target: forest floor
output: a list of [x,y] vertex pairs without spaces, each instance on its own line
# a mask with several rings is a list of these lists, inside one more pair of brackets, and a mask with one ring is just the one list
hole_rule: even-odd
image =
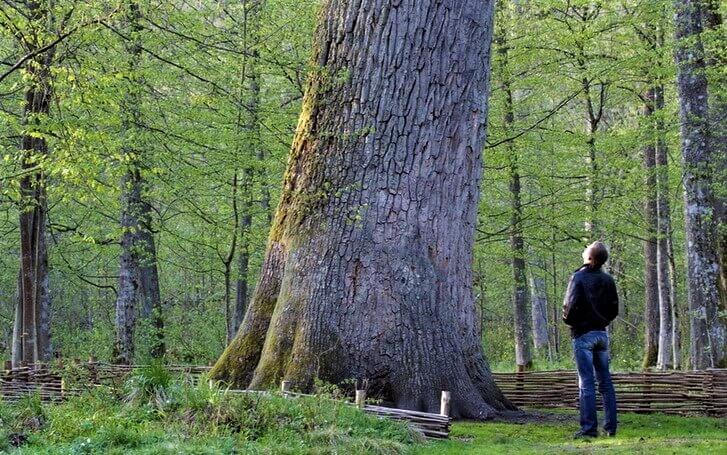
[[223,454],[381,454],[415,454],[602,453],[671,453],[727,454],[727,419],[623,413],[619,417],[620,425],[617,437],[574,442],[572,435],[577,428],[577,415],[572,411],[528,410],[488,422],[458,422],[453,424],[450,439],[446,441],[426,441],[402,422],[376,418],[340,401],[340,389],[322,386],[319,396],[290,399],[278,394],[230,394],[204,380],[193,383],[176,379],[163,366],[151,367],[134,373],[120,390],[101,387],[59,403],[43,403],[37,395],[24,398],[17,403],[0,402],[0,454]]
[[647,414],[621,413],[619,417],[619,429],[616,438],[601,437],[590,440],[574,440],[572,436],[578,428],[578,415],[572,411],[538,411],[540,419],[521,424],[504,421],[455,423],[452,428],[450,441],[431,443],[414,451],[420,455],[472,454],[556,454],[565,453],[584,454],[605,453],[642,454],[727,454],[727,419],[671,416],[659,414]]

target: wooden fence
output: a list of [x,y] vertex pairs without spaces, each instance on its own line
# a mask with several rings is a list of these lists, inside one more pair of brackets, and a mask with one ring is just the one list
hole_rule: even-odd
[[[619,410],[644,413],[656,412],[672,414],[691,414],[727,416],[727,369],[712,369],[701,371],[646,372],[612,373]],[[518,406],[549,408],[576,408],[578,404],[578,380],[575,371],[554,371],[514,373],[494,373],[495,380],[505,395]]]
[[[711,369],[702,371],[616,373],[612,375],[616,391],[619,410],[646,413],[651,412],[727,416],[727,369]],[[100,384],[120,387],[128,374],[139,366],[114,365],[102,362],[90,361],[72,363],[50,369],[46,367],[24,367],[11,369],[7,365],[5,371],[0,373],[0,397],[7,400],[16,399],[30,392],[38,392],[43,400],[59,400],[68,395],[76,394]],[[494,373],[495,380],[508,398],[516,405],[541,408],[576,408],[578,399],[577,374],[573,371],[544,371],[546,372]],[[195,378],[210,369],[204,366],[169,365],[169,370]],[[448,428],[449,420],[436,414],[421,416],[426,424]],[[373,407],[368,411],[381,415],[392,412],[388,408]],[[401,418],[417,419],[402,410]]]

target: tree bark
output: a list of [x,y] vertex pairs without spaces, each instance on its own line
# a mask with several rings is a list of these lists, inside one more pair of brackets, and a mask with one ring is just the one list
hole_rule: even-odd
[[13,366],[17,366],[21,364],[22,360],[23,347],[22,346],[23,320],[22,281],[22,277],[19,270],[17,288],[15,299],[14,320],[11,344],[11,362]]
[[674,367],[678,363],[677,356],[680,352],[676,346],[674,320],[674,296],[672,286],[671,254],[669,244],[671,233],[671,218],[669,198],[669,181],[668,154],[664,132],[663,112],[664,104],[664,85],[656,85],[654,95],[656,138],[655,158],[657,198],[656,202],[657,220],[657,273],[659,301],[659,340],[657,360],[657,368],[663,370]]
[[270,387],[283,378],[306,390],[316,378],[336,383],[349,379],[368,379],[373,392],[399,407],[437,412],[440,390],[452,391],[452,412],[455,417],[486,418],[500,410],[513,408],[493,382],[476,330],[471,266],[487,105],[489,54],[492,26],[492,3],[472,0],[404,1],[394,4],[365,0],[350,2],[326,2],[314,45],[314,66],[308,86],[260,279],[239,332],[210,373],[212,377],[252,388]]
[[251,156],[245,159],[251,162],[253,155],[257,161],[258,169],[247,167],[243,173],[241,198],[242,207],[239,225],[239,236],[237,288],[233,322],[234,334],[238,330],[242,322],[249,299],[249,265],[251,242],[251,233],[253,217],[254,181],[259,180],[261,197],[260,205],[269,226],[271,221],[270,196],[265,170],[266,155],[260,129],[260,64],[259,57],[260,35],[260,16],[265,3],[261,0],[244,0],[245,8],[244,29],[244,51],[241,87],[241,96],[246,107],[244,111],[239,112],[238,122],[245,135],[245,149]]
[[688,298],[690,314],[690,351],[693,369],[727,366],[724,317],[720,317],[718,283],[719,267],[716,248],[713,212],[714,203],[709,168],[714,157],[710,146],[708,112],[708,94],[705,70],[704,50],[701,39],[703,6],[699,0],[675,1],[675,20],[676,42],[675,60],[677,68],[677,85],[680,108],[681,147],[684,171],[685,220],[687,251]]
[[[506,145],[509,162],[509,180],[511,216],[509,230],[509,240],[511,251],[511,266],[513,283],[512,296],[515,354],[515,362],[518,372],[532,368],[531,337],[531,310],[529,306],[529,299],[525,258],[525,251],[522,224],[523,213],[522,206],[521,183],[518,152],[511,140]],[[507,27],[502,25],[495,38],[495,46],[497,54],[497,63],[500,68],[501,77],[500,86],[504,95],[504,105],[503,130],[506,136],[509,136],[514,126],[514,102],[509,72]],[[507,23],[507,7],[504,3],[500,14],[503,22]]]
[[152,227],[152,207],[147,199],[148,187],[143,175],[145,157],[140,144],[139,135],[142,122],[140,110],[142,82],[137,74],[142,51],[139,41],[141,11],[137,2],[131,1],[127,3],[126,24],[130,31],[131,38],[126,43],[127,48],[130,83],[122,101],[121,112],[122,131],[133,133],[124,139],[122,149],[124,172],[121,181],[121,225],[122,231],[119,276],[119,288],[116,305],[116,362],[130,364],[134,359],[135,349],[134,334],[137,310],[144,321],[150,322],[148,328],[153,331],[149,353],[153,357],[162,357],[164,352],[162,309],[159,284],[156,249]]
[[[46,179],[41,165],[48,152],[46,140],[41,136],[34,134],[42,118],[49,114],[52,92],[50,67],[54,57],[54,50],[49,50],[28,60],[25,68],[29,81],[29,86],[25,93],[25,102],[22,122],[25,128],[21,140],[21,166],[25,172],[19,183],[21,197],[19,223],[21,252],[20,265],[20,290],[22,313],[22,326],[19,358],[26,363],[34,363],[48,358],[50,350],[50,329],[49,324],[50,298],[48,286],[48,265],[46,241],[46,220],[47,216],[46,187]],[[46,17],[48,12],[37,3],[28,3],[28,17],[39,25]],[[26,41],[29,53],[35,52],[41,45],[38,39]],[[38,29],[37,36],[43,32]]]
[[548,303],[546,281],[540,271],[544,264],[539,260],[537,263],[529,266],[529,281],[531,293],[531,308],[532,330],[533,340],[535,349],[539,354],[547,353],[549,359],[553,361],[553,355],[552,348],[549,341],[548,328]]
[[[657,232],[658,228],[656,175],[655,164],[655,139],[650,133],[642,152],[644,165],[646,197],[644,203],[644,219],[646,226],[645,240],[643,241],[644,255],[644,334],[644,355],[642,366],[645,369],[656,366],[659,342],[660,329],[659,284],[657,273]],[[647,123],[652,123],[655,97],[654,87],[649,87],[644,95],[644,103],[642,114]]]
[[709,45],[707,51],[707,77],[709,96],[709,130],[711,137],[710,146],[714,147],[713,180],[714,210],[715,226],[718,246],[717,253],[720,266],[718,287],[720,296],[719,311],[723,313],[727,311],[727,94],[725,90],[727,83],[727,75],[724,70],[727,65],[727,56],[725,52],[725,37],[722,16],[719,9],[721,3],[717,0],[705,0],[704,17],[704,27],[708,33]]

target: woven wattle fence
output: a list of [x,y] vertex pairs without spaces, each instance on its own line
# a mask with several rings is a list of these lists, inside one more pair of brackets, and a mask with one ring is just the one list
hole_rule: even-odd
[[[655,412],[673,414],[694,414],[720,416],[727,416],[727,369],[711,369],[700,371],[650,372],[613,373],[612,377],[616,391],[618,410],[646,413]],[[506,396],[518,406],[549,408],[575,408],[578,404],[578,380],[575,371],[555,371],[514,373],[494,373],[495,380]]]
[[[719,416],[727,416],[727,369],[711,369],[702,371],[616,373],[612,375],[616,391],[619,410],[646,413],[693,414]],[[128,375],[140,366],[126,366],[90,361],[67,364],[64,368],[40,366],[22,367],[0,371],[0,398],[7,400],[13,400],[29,393],[38,393],[43,401],[59,400],[100,385],[120,386]],[[518,406],[542,408],[576,408],[578,399],[578,381],[575,371],[555,371],[512,373],[494,373],[495,380],[508,398]],[[165,367],[173,372],[195,378],[210,369],[205,366],[170,365]],[[389,408],[375,409],[383,414]]]

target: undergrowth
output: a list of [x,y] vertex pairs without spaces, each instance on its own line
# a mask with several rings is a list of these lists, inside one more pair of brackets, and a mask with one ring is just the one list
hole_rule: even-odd
[[179,454],[247,453],[254,454],[324,454],[331,453],[392,454],[409,452],[421,439],[403,423],[376,418],[350,406],[323,396],[288,398],[276,393],[232,393],[209,383],[204,377],[196,381],[175,378],[162,367],[152,366],[133,375],[125,384],[121,394],[106,388],[100,388],[58,404],[41,404],[38,396],[31,396],[15,404],[0,403],[0,451],[21,454]]

